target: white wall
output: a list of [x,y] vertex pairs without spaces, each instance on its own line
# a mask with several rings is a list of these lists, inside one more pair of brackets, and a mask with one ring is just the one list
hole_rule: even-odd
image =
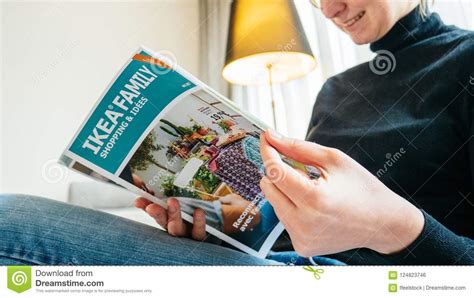
[[35,194],[61,200],[66,198],[67,186],[70,181],[86,179],[77,174],[58,168],[54,162],[64,149],[92,106],[112,78],[131,54],[141,43],[155,50],[169,50],[176,56],[178,63],[192,73],[197,74],[199,53],[198,26],[198,0],[161,0],[157,1],[105,2],[2,2],[1,48],[2,52],[0,126],[1,131],[0,192]]

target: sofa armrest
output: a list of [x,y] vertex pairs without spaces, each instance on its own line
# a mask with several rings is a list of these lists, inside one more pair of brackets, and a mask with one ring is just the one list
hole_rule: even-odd
[[120,208],[131,207],[134,205],[134,200],[137,196],[137,195],[119,186],[108,183],[97,181],[89,181],[85,182],[71,182],[69,186],[68,195],[68,202],[72,204],[94,209]]

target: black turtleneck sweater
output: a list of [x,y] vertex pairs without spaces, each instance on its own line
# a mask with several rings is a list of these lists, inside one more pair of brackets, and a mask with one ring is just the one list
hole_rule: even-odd
[[417,8],[400,20],[382,39],[370,45],[372,51],[390,59],[388,71],[381,58],[378,69],[375,61],[361,64],[327,80],[317,97],[306,140],[341,149],[375,175],[389,188],[422,210],[425,217],[425,226],[420,236],[405,251],[392,255],[381,255],[368,249],[353,250],[330,256],[350,264],[474,264],[474,121],[474,32],[443,24],[438,15],[434,13],[423,20]]

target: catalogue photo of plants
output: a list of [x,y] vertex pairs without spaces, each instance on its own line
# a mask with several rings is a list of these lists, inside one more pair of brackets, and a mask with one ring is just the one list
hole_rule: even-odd
[[199,90],[173,102],[162,114],[155,127],[144,139],[120,175],[121,178],[159,198],[174,197],[179,199],[184,212],[191,214],[194,208],[202,208],[206,213],[207,224],[226,234],[233,234],[236,238],[244,237],[248,233],[261,230],[263,238],[255,241],[264,241],[266,231],[271,231],[278,221],[271,207],[261,193],[259,182],[265,172],[259,149],[259,135],[262,130],[205,91]]

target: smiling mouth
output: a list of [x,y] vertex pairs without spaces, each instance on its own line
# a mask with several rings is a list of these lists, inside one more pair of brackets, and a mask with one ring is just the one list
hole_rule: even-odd
[[344,27],[347,28],[351,27],[352,26],[357,22],[365,15],[365,11],[362,11],[354,17],[350,19],[344,23],[343,24]]

